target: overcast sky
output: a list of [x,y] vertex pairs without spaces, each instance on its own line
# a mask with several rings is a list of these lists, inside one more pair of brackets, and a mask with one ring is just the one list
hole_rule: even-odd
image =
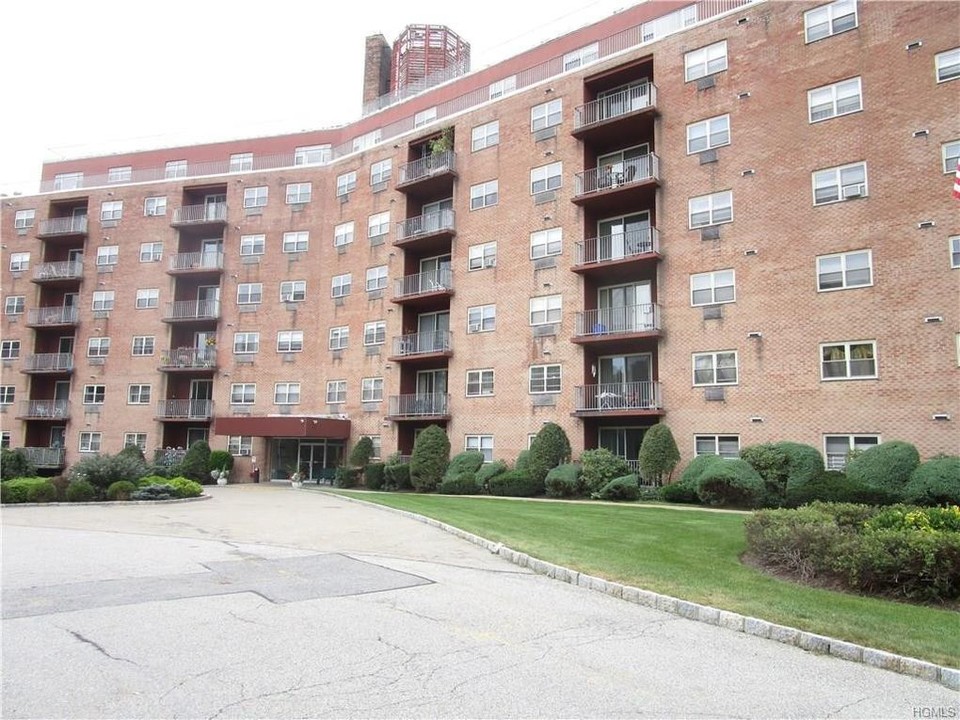
[[470,43],[474,71],[634,4],[639,0],[486,0],[476,3],[454,0],[368,0],[359,2],[275,0],[261,4],[242,0],[169,0],[156,4],[114,0],[52,2],[8,2],[0,18],[6,31],[0,46],[0,63],[5,97],[0,130],[0,193],[34,193],[38,190],[41,164],[47,160],[313,129],[350,122],[360,117],[364,38],[381,32],[391,43],[407,24],[446,24]]

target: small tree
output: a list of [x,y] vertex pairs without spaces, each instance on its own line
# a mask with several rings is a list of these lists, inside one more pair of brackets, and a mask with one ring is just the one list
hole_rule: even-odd
[[209,468],[211,451],[208,443],[202,440],[198,440],[192,444],[183,459],[179,471],[182,476],[192,479],[201,483],[210,483]]
[[570,460],[571,448],[569,440],[563,429],[555,423],[547,422],[539,431],[531,444],[529,452],[529,463],[527,469],[531,478],[538,486],[543,484],[549,471],[558,466]]
[[36,475],[36,469],[23,452],[19,449],[11,450],[4,447],[0,453],[0,479],[7,480],[22,477],[32,477]]
[[418,492],[431,492],[436,490],[440,483],[448,463],[450,450],[450,443],[445,432],[439,426],[430,425],[419,434],[415,442],[410,464],[410,475],[413,486]]
[[670,430],[666,425],[659,423],[646,430],[639,452],[639,465],[641,474],[644,479],[659,487],[663,484],[664,475],[669,480],[673,471],[680,459],[680,453]]
[[349,457],[349,465],[358,468],[362,469],[366,468],[369,463],[374,451],[373,442],[371,438],[367,436],[363,436],[355,445]]

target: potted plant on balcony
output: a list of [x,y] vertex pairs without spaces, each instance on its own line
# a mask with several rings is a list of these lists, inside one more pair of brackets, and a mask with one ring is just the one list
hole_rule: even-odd
[[445,127],[439,136],[427,142],[427,149],[429,153],[427,160],[428,168],[432,171],[442,170],[448,168],[449,164],[447,153],[453,150],[454,137],[452,127]]

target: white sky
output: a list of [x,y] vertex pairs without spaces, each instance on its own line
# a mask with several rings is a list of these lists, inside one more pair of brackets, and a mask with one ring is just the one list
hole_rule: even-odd
[[36,193],[42,161],[312,129],[345,123],[360,118],[365,36],[381,32],[390,44],[407,24],[445,24],[470,43],[474,71],[632,5],[641,0],[418,0],[360,0],[353,3],[340,0],[274,0],[260,4],[243,0],[166,0],[155,4],[124,0],[62,0],[10,2],[0,16],[0,25],[6,28],[0,47],[0,78],[5,95],[0,120],[0,193]]

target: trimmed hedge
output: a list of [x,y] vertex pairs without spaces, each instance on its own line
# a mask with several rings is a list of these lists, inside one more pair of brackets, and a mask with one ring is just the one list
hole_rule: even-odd
[[140,501],[147,500],[149,501],[173,499],[176,495],[174,488],[169,485],[152,485],[138,489],[130,495],[130,499]]
[[687,466],[681,476],[680,483],[690,487],[696,488],[697,483],[705,472],[711,467],[715,465],[722,465],[726,460],[719,455],[701,455],[694,458]]
[[475,477],[482,490],[487,490],[491,479],[508,471],[508,466],[506,462],[502,460],[497,460],[490,463],[486,463],[475,473]]
[[740,457],[751,465],[765,482],[767,497],[764,503],[771,506],[782,505],[790,492],[817,478],[823,470],[824,464],[822,454],[812,446],[790,442],[779,442],[762,444],[748,447],[741,450]]
[[564,430],[554,422],[547,422],[541,428],[532,441],[529,451],[529,475],[539,484],[543,484],[550,470],[565,462],[569,462],[572,450],[569,440]]
[[137,490],[137,486],[133,483],[128,481],[123,480],[112,483],[109,487],[106,494],[109,500],[118,501],[122,501],[129,500],[132,494]]
[[630,474],[613,479],[607,483],[596,493],[591,496],[595,499],[613,501],[635,501],[639,499],[640,495],[638,476],[635,474]]
[[516,470],[512,470],[497,475],[489,480],[489,491],[491,495],[517,497],[532,497],[542,492],[542,486],[526,473]]
[[477,450],[468,450],[458,454],[451,459],[444,474],[444,480],[456,478],[464,473],[477,473],[484,464],[484,457],[483,453]]
[[689,504],[700,504],[700,499],[697,493],[694,485],[679,481],[659,488],[659,498],[665,502]]
[[581,465],[574,463],[568,463],[557,466],[549,471],[545,480],[545,490],[548,497],[557,498],[577,497],[580,493],[580,477],[582,470]]
[[848,462],[846,469],[847,476],[855,481],[897,496],[902,498],[904,489],[920,462],[919,453],[912,444],[900,441],[890,441],[881,443],[868,449]]
[[450,442],[444,430],[436,425],[430,425],[421,432],[416,438],[410,464],[410,479],[415,490],[419,492],[431,492],[436,490],[443,477],[444,472],[449,461]]
[[663,485],[664,478],[669,479],[680,458],[680,454],[674,438],[669,428],[664,423],[657,423],[651,427],[644,433],[638,457],[641,476],[656,487]]
[[857,503],[871,505],[888,505],[897,501],[897,497],[863,484],[838,471],[823,471],[812,480],[793,487],[788,487],[785,503],[788,507],[798,507],[816,501],[839,503]]
[[96,499],[97,495],[97,490],[92,484],[85,480],[79,479],[70,482],[67,487],[65,495],[68,502],[87,502]]
[[738,459],[722,459],[720,463],[709,464],[699,478],[696,485],[698,497],[704,504],[716,506],[758,507],[763,504],[766,493],[764,481],[748,462]]
[[102,496],[113,482],[121,480],[136,482],[148,473],[147,466],[140,456],[132,452],[120,453],[113,455],[95,455],[81,459],[71,467],[69,475],[71,481],[83,479],[95,487]]
[[53,484],[47,478],[39,477],[22,477],[3,481],[0,485],[0,500],[3,504],[38,503],[55,501],[57,497],[57,491]]
[[630,473],[630,468],[624,459],[603,448],[584,451],[580,459],[582,470],[581,480],[583,489],[590,494],[597,492],[613,479]]
[[385,488],[391,490],[407,490],[412,488],[410,477],[410,468],[409,464],[396,462],[388,462],[385,466]]
[[481,490],[479,485],[473,472],[465,471],[454,477],[445,477],[441,483],[438,491],[443,494],[454,495],[474,495],[479,494]]
[[371,463],[366,466],[364,473],[364,481],[366,489],[375,490],[379,490],[383,488],[386,480],[384,463]]
[[960,457],[954,456],[944,456],[929,460],[919,465],[913,472],[908,483],[904,488],[904,495],[907,502],[922,505],[940,505],[945,504],[960,505]]
[[340,466],[335,469],[334,483],[335,487],[342,488],[353,488],[357,486],[362,469],[358,467],[354,467]]

